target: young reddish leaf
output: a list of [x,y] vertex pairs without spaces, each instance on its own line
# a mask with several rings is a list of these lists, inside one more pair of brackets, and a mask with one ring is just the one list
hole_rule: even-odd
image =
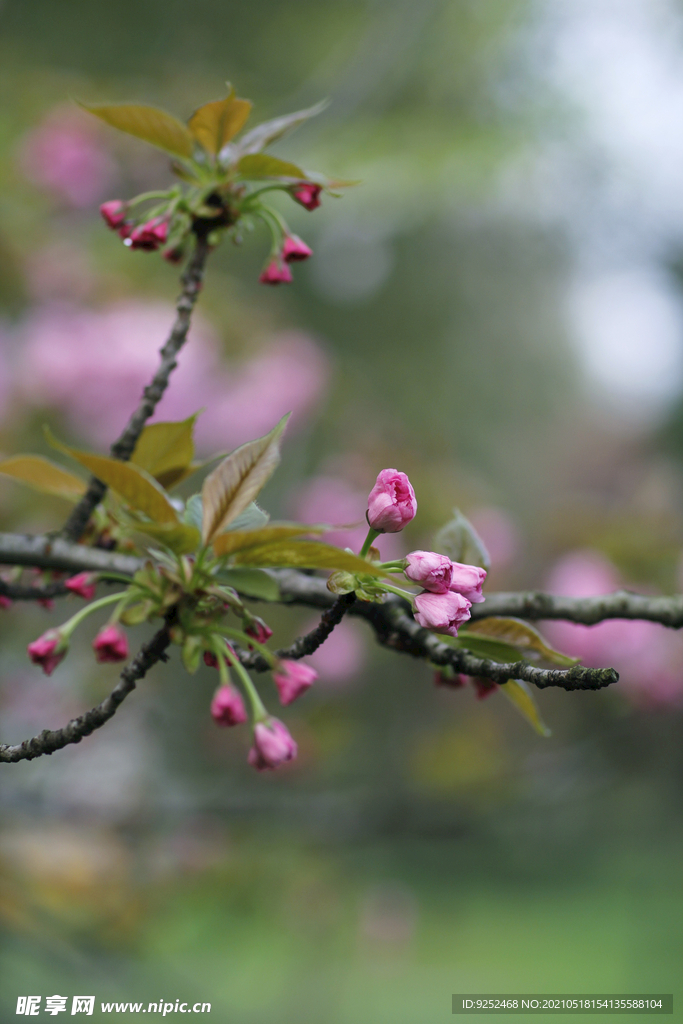
[[237,171],[242,179],[255,180],[269,178],[283,178],[295,181],[307,178],[305,172],[294,164],[269,155],[258,153],[244,156],[237,162]]
[[519,650],[523,657],[528,657],[528,653],[535,653],[551,663],[567,667],[577,664],[578,659],[572,658],[552,648],[537,630],[520,619],[493,616],[467,623],[467,631],[510,645]]
[[132,508],[145,514],[156,523],[178,523],[178,517],[165,492],[154,479],[143,469],[130,463],[73,449],[57,440],[46,426],[44,430],[46,438],[51,445],[77,461],[91,473],[114,491]]
[[543,721],[530,688],[523,680],[508,680],[506,684],[501,684],[500,689],[530,723],[537,733],[546,738],[553,734]]
[[136,104],[94,105],[79,104],[85,109],[113,127],[139,138],[174,155],[185,158],[191,157],[193,152],[193,138],[188,128],[173,116],[155,107]]
[[198,108],[188,121],[188,127],[192,135],[206,151],[214,155],[242,129],[249,116],[252,105],[249,101],[235,97],[234,89],[226,99],[210,102]]
[[290,414],[286,414],[271,432],[263,437],[244,444],[228,455],[204,481],[202,492],[203,515],[202,524],[202,540],[208,544],[231,523],[254,499],[270,477],[280,461],[280,439]]
[[40,456],[28,454],[14,456],[0,462],[0,472],[39,491],[61,497],[69,500],[76,501],[82,496],[86,489],[86,485],[83,480],[52,462]]
[[189,467],[194,456],[193,428],[198,414],[194,414],[186,420],[149,424],[143,429],[130,461],[139,466],[156,478],[174,471],[183,471]]
[[290,541],[263,545],[236,552],[232,558],[236,565],[249,565],[257,567],[284,567],[313,568],[340,570],[379,577],[385,575],[384,571],[352,553],[325,543],[314,541]]
[[267,526],[251,530],[232,530],[218,535],[213,542],[214,551],[219,556],[223,556],[252,547],[260,547],[266,544],[273,543],[308,534],[315,534],[324,532],[331,528],[323,525],[313,525],[290,523],[273,523]]
[[250,154],[257,153],[264,148],[279,139],[302,123],[321,112],[328,104],[328,100],[323,100],[313,107],[273,119],[256,126],[243,136],[237,147],[241,154]]

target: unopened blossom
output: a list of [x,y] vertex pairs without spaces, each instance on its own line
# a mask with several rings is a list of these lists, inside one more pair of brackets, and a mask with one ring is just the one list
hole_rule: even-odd
[[492,680],[480,677],[472,677],[472,683],[476,690],[476,696],[479,700],[488,698],[494,691],[498,689],[498,684]]
[[220,687],[215,693],[211,703],[210,712],[212,717],[217,724],[223,726],[233,726],[247,722],[247,715],[241,695],[234,687],[225,685]]
[[282,258],[286,263],[307,260],[312,254],[312,249],[296,235],[287,235],[284,240],[281,252]]
[[456,672],[449,666],[444,666],[435,672],[434,677],[434,685],[437,687],[444,687],[456,689],[463,688],[469,681],[469,677]]
[[27,651],[32,662],[41,665],[45,674],[49,676],[63,659],[68,651],[68,640],[59,629],[50,629],[36,640],[28,644]]
[[433,593],[444,593],[449,590],[453,573],[453,565],[448,557],[434,552],[418,550],[407,554],[406,559],[406,566],[404,571],[407,578]]
[[117,230],[124,224],[127,210],[127,204],[120,200],[111,200],[104,203],[100,206],[100,213],[108,226],[113,230]]
[[407,475],[392,468],[380,471],[368,499],[367,521],[370,527],[379,532],[394,533],[399,532],[416,516],[417,504],[414,492]]
[[277,256],[271,259],[264,269],[259,277],[259,282],[264,284],[275,285],[282,283],[290,283],[293,279],[291,271],[288,266],[281,257]]
[[470,612],[471,602],[461,595],[450,591],[443,594],[436,594],[425,591],[415,598],[415,620],[423,627],[436,632],[456,636],[458,627],[470,618]]
[[286,705],[290,704],[309,688],[318,677],[317,671],[299,661],[288,660],[280,660],[276,671],[272,674],[279,693],[281,704]]
[[203,655],[203,659],[206,666],[214,668],[218,668],[218,660],[216,656],[213,652],[209,651],[204,651]]
[[0,608],[7,609],[11,607],[13,603],[11,599],[4,595],[0,595]]
[[166,242],[168,234],[168,223],[164,220],[151,220],[134,228],[130,233],[126,241],[132,249],[140,249],[148,251],[154,251]]
[[128,643],[126,635],[116,624],[109,624],[100,631],[95,638],[92,644],[98,663],[117,662],[125,660],[129,653]]
[[314,210],[321,205],[320,200],[320,195],[322,191],[321,186],[311,182],[304,182],[292,188],[292,195],[295,200],[310,211]]
[[482,593],[482,585],[488,574],[482,567],[453,562],[452,567],[453,571],[449,590],[466,597],[472,603],[482,603],[485,599]]
[[71,592],[89,601],[95,596],[97,578],[95,574],[88,572],[81,572],[65,581],[65,587]]
[[248,763],[259,771],[268,770],[275,770],[283,764],[296,758],[298,751],[297,745],[284,724],[271,716],[267,721],[257,723],[254,729],[254,745],[249,752]]
[[250,620],[244,627],[244,632],[249,636],[253,638],[259,643],[263,644],[267,642],[269,638],[274,634],[272,630],[259,616],[253,616]]

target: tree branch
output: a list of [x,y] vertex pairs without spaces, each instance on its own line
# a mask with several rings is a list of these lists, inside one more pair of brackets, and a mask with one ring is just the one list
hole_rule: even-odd
[[[201,289],[206,261],[210,249],[204,233],[197,235],[194,251],[181,278],[183,287],[176,304],[177,315],[168,339],[161,351],[161,362],[151,384],[145,387],[140,404],[122,433],[110,449],[111,456],[126,461],[130,458],[146,422],[151,417],[169,382],[170,375],[177,365],[176,357],[187,337],[192,312]],[[62,536],[69,541],[77,541],[84,532],[91,514],[106,492],[106,484],[94,477],[90,481],[86,492],[73,510],[62,531]]]
[[[308,633],[296,639],[289,647],[280,649],[275,652],[278,658],[297,660],[314,653],[330,635],[335,627],[340,623],[344,615],[355,601],[355,593],[348,593],[340,596],[323,614],[317,626]],[[258,671],[267,671],[271,667],[257,651],[251,652],[240,652],[240,660],[247,667],[251,667]]]
[[0,762],[17,762],[23,760],[31,760],[44,755],[49,755],[68,745],[77,743],[103,725],[114,715],[125,698],[135,689],[137,681],[142,678],[154,664],[167,658],[165,652],[170,643],[169,621],[144,645],[132,662],[123,669],[119,682],[110,695],[94,708],[68,723],[64,728],[55,731],[45,730],[39,735],[16,745],[0,744]]
[[485,603],[472,606],[472,619],[479,619],[491,616],[510,616],[533,620],[560,619],[586,625],[593,625],[609,619],[644,620],[653,621],[670,628],[678,629],[683,627],[683,595],[661,596],[646,596],[622,590],[610,594],[593,597],[577,598],[552,595],[538,591],[507,593],[495,593],[487,595]]
[[73,574],[86,570],[116,572],[126,576],[132,576],[144,563],[139,557],[122,554],[66,541],[57,536],[43,535],[27,535],[0,533],[0,565],[23,565],[42,569],[64,571]]

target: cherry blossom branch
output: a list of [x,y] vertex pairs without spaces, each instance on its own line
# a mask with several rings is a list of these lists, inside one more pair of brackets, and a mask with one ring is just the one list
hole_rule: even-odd
[[166,650],[170,643],[170,622],[168,622],[144,645],[132,662],[123,669],[118,683],[112,692],[101,703],[58,730],[44,730],[41,734],[16,745],[0,744],[0,762],[15,762],[34,759],[44,755],[49,755],[68,745],[78,743],[85,737],[101,727],[114,715],[123,701],[136,687],[137,681],[144,677],[150,668],[158,662],[167,660]]
[[[326,640],[356,600],[354,592],[340,596],[323,614],[317,626],[308,633],[296,639],[289,647],[280,649],[275,652],[276,656],[283,659],[298,660],[315,652]],[[250,667],[260,671],[267,671],[271,667],[264,657],[257,652],[240,652],[240,660],[245,667]]]
[[[152,382],[144,389],[142,399],[121,435],[112,445],[110,451],[112,457],[127,461],[131,456],[146,422],[153,414],[168,385],[171,373],[177,365],[176,357],[187,338],[192,312],[201,289],[206,261],[210,248],[206,238],[206,232],[197,233],[194,251],[181,277],[182,290],[176,304],[177,314],[168,339],[160,352],[161,362]],[[84,532],[91,514],[106,492],[106,484],[94,477],[90,481],[86,492],[75,507],[61,531],[64,538],[76,542]]]

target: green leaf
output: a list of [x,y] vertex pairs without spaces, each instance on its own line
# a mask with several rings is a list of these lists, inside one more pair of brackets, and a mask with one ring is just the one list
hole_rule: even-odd
[[501,684],[500,689],[530,723],[537,733],[545,737],[553,735],[542,719],[534,698],[529,686],[523,680],[508,680],[505,684]]
[[193,138],[187,127],[174,117],[159,109],[151,106],[134,104],[96,105],[79,104],[85,109],[113,127],[143,140],[171,154],[185,158],[191,158],[193,151]]
[[243,156],[237,163],[237,170],[241,178],[249,180],[285,178],[289,180],[298,181],[306,178],[305,172],[295,164],[264,154],[257,153]]
[[379,577],[384,575],[384,571],[352,553],[330,545],[315,541],[293,541],[268,544],[257,547],[251,547],[233,554],[234,564],[264,567],[283,567],[314,568],[339,570]]
[[270,477],[280,461],[280,439],[290,414],[286,414],[272,431],[263,437],[244,444],[234,451],[205,479],[202,490],[203,513],[202,536],[204,543],[209,543],[243,512],[254,499]]
[[238,530],[257,529],[266,525],[270,519],[270,515],[264,510],[254,501],[231,523],[228,529],[231,531]]
[[330,527],[324,526],[312,526],[307,524],[287,523],[274,523],[270,525],[251,530],[228,530],[215,538],[213,544],[215,553],[219,556],[224,556],[255,547],[260,547],[308,534],[315,534],[324,532]]
[[214,155],[240,131],[248,119],[252,106],[249,101],[235,97],[235,93],[233,89],[226,99],[209,102],[197,109],[188,121],[188,127],[192,135],[206,151]]
[[17,455],[0,462],[0,472],[39,491],[61,497],[76,502],[86,490],[86,485],[83,480],[42,456],[30,455]]
[[267,601],[278,601],[280,597],[280,591],[277,581],[265,571],[258,569],[237,569],[231,568],[218,573],[216,577],[218,581],[231,587],[239,593],[249,597]]
[[258,125],[245,134],[238,144],[238,151],[243,154],[254,154],[281,138],[304,122],[318,114],[327,107],[329,101],[323,100],[313,107],[276,118]]
[[490,568],[490,556],[483,541],[467,518],[458,509],[453,508],[453,518],[437,532],[433,539],[432,546],[433,550],[447,556],[453,561],[483,567],[487,572]]
[[524,658],[528,659],[530,655],[536,655],[552,663],[565,667],[570,667],[577,664],[579,660],[563,654],[552,647],[548,643],[536,629],[520,619],[491,616],[483,619],[468,623],[467,632],[490,638],[515,647]]
[[178,517],[165,492],[154,479],[143,469],[126,462],[73,449],[57,440],[46,426],[45,434],[48,441],[52,446],[73,458],[114,491],[131,507],[145,514],[156,523],[178,523]]
[[196,493],[189,497],[186,502],[184,512],[182,517],[184,522],[188,525],[192,526],[201,532],[202,518],[202,497],[200,493]]
[[176,554],[188,554],[197,550],[201,541],[201,533],[196,527],[181,523],[131,523],[127,528],[151,537],[156,541],[163,544]]
[[515,647],[494,639],[472,633],[468,630],[460,629],[457,638],[453,638],[452,646],[465,649],[478,657],[490,659],[500,663],[513,663],[521,660],[520,651]]
[[184,420],[154,423],[145,426],[137,443],[130,462],[142,468],[158,480],[162,477],[181,476],[191,464],[194,457],[193,429],[198,413]]

